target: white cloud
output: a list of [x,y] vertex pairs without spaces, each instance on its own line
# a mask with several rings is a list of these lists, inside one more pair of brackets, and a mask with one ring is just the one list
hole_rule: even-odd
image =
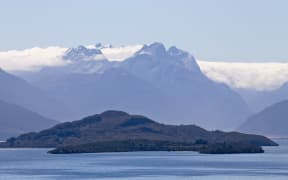
[[[42,67],[53,66],[59,66],[66,65],[70,61],[64,61],[62,57],[68,48],[56,47],[57,46],[53,47],[43,48],[35,47],[30,49],[18,50],[13,50],[2,52],[0,52],[0,68],[1,68],[7,71],[33,71],[41,69]],[[121,61],[130,57],[135,53],[141,49],[144,45],[136,45],[132,46],[110,47],[105,47],[101,48],[102,53],[108,60],[113,61]],[[103,56],[99,55],[95,56],[94,60],[102,60]],[[91,45],[86,48],[95,48],[95,45]]]
[[202,61],[198,61],[200,67],[204,74],[205,74],[211,79],[215,81],[222,82],[227,84],[231,87],[236,88],[252,89],[261,91],[262,90],[271,90],[275,89],[279,87],[288,81],[288,63],[248,63],[232,62],[234,63],[228,62],[216,62]]
[[67,48],[56,47],[52,47],[44,48],[34,47],[34,48],[22,50],[12,50],[4,52],[0,52],[0,68],[2,68],[8,71],[12,71],[25,70],[23,71],[37,70],[45,66],[59,66],[64,65],[69,62],[62,60],[62,56],[67,49]]
[[142,45],[136,45],[132,46],[124,46],[118,47],[106,48],[102,48],[101,51],[108,60],[113,61],[122,61],[132,56],[144,46]]

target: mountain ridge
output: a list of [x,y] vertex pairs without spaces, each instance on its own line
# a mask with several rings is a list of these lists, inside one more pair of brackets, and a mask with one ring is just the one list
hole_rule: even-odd
[[39,88],[32,85],[27,81],[9,73],[5,72],[4,70],[0,70],[0,82],[1,86],[0,91],[0,99],[9,103],[18,105],[52,119],[61,119],[66,116],[70,113],[68,109],[66,109],[65,105],[55,99],[51,96],[48,95],[43,91]]
[[288,118],[287,120],[288,114],[288,100],[285,100],[274,104],[267,107],[263,110],[258,113],[255,114],[248,118],[238,129],[239,131],[248,133],[252,133],[261,134],[272,137],[288,137],[288,129],[287,131],[288,123]]
[[[153,43],[149,45],[145,45],[129,58],[124,61],[110,61],[106,59],[97,60],[93,59],[95,54],[83,46],[68,51],[67,53],[73,52],[71,56],[71,63],[60,67],[47,67],[41,71],[32,73],[25,78],[35,86],[40,88],[47,93],[69,105],[72,110],[80,113],[74,119],[96,112],[108,109],[117,109],[142,114],[146,114],[160,121],[167,121],[170,123],[195,123],[208,128],[219,128],[232,129],[243,121],[250,112],[248,107],[239,95],[231,90],[228,86],[214,82],[207,78],[201,71],[194,57],[187,52],[174,47],[167,48],[161,43]],[[182,122],[175,122],[180,115]],[[68,55],[65,60],[70,60]],[[97,55],[101,51],[95,51]],[[87,59],[84,55],[88,53]]]
[[24,108],[17,105],[7,103],[1,100],[0,101],[0,140],[3,140],[9,137],[19,135],[26,132],[38,130],[54,125],[59,122],[54,120],[46,118],[36,113]]

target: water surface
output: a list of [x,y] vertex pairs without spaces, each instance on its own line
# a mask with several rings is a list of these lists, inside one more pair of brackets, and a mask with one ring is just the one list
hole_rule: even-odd
[[58,179],[117,179],[140,180],[144,179],[167,180],[173,179],[212,180],[240,180],[244,179],[263,180],[269,179],[284,180],[288,180],[288,140],[276,140],[282,145],[278,147],[265,147],[265,154],[247,154],[225,155],[215,155],[199,154],[195,152],[138,152],[116,153],[77,154],[59,155],[54,155],[45,153],[50,149],[0,149],[0,179]]

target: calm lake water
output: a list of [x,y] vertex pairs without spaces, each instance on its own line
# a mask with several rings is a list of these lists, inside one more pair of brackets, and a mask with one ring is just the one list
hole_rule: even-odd
[[248,154],[226,155],[205,155],[192,152],[141,152],[119,153],[78,154],[62,155],[52,155],[46,153],[48,149],[0,149],[0,180],[13,179],[38,179],[104,179],[108,180],[113,179],[121,179],[136,180],[149,179],[162,180],[179,179],[222,180],[240,180],[244,179],[263,180],[269,179],[278,180],[288,180],[288,140],[276,140],[282,145],[278,147],[267,147],[264,154]]

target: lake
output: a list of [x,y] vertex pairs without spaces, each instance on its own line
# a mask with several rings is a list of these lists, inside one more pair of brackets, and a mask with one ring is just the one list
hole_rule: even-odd
[[278,147],[264,147],[266,153],[262,154],[247,154],[225,155],[215,155],[199,154],[195,152],[138,152],[116,153],[81,154],[55,155],[45,153],[50,149],[0,149],[0,180],[13,179],[30,179],[103,179],[107,180],[116,179],[141,180],[145,179],[162,180],[179,179],[198,180],[240,180],[244,179],[263,180],[269,179],[278,180],[288,180],[288,140],[283,139],[275,141],[281,145]]

